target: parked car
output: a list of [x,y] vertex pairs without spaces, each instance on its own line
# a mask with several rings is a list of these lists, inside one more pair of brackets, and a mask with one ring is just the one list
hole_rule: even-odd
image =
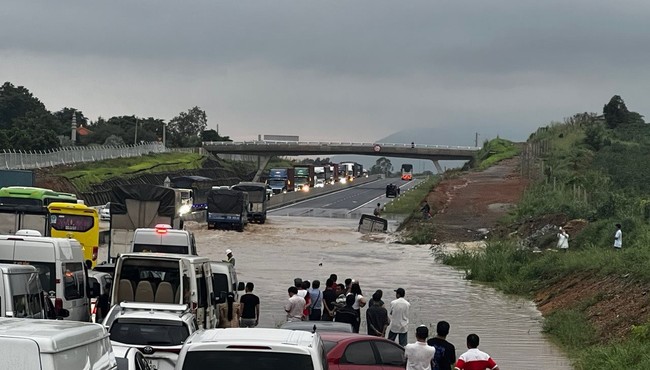
[[321,332],[320,334],[327,353],[328,366],[330,370],[350,370],[363,368],[365,370],[375,370],[404,369],[406,364],[404,356],[404,348],[396,343],[385,338],[352,333],[328,332]]
[[[88,270],[88,277],[89,283],[92,287],[96,282],[100,289],[99,296],[106,294],[110,297],[113,278],[112,279],[112,275],[106,272],[102,272],[95,270]],[[94,297],[90,299],[91,307],[91,322],[101,322],[103,318],[96,320],[96,305],[98,297]]]
[[117,346],[113,348],[113,350],[117,363],[117,370],[152,370],[149,365],[141,351],[136,348],[132,347],[125,347]]
[[322,333],[323,332],[337,332],[352,333],[353,331],[352,326],[347,323],[327,321],[296,321],[294,322],[287,322],[282,325],[280,329],[298,330]]
[[122,302],[112,308],[107,318],[103,323],[110,335],[111,343],[114,348],[123,347],[136,347],[143,353],[150,367],[157,370],[173,370],[178,358],[178,354],[183,344],[189,336],[197,330],[194,321],[194,317],[186,305],[174,304],[146,303],[132,303]]
[[295,370],[327,370],[326,354],[319,334],[301,331],[278,329],[246,328],[226,328],[224,329],[212,329],[199,331],[187,339],[179,355],[175,370],[214,369],[232,370],[236,369]]
[[99,210],[99,216],[101,221],[110,221],[110,203],[105,204],[107,205],[102,206]]

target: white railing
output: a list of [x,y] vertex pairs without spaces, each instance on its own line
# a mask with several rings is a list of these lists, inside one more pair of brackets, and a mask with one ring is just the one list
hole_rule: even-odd
[[107,159],[139,156],[151,153],[160,153],[168,151],[163,144],[154,142],[137,145],[111,146],[68,147],[44,151],[25,151],[3,150],[0,154],[0,167],[7,169],[31,169],[86,162],[98,161]]
[[301,146],[314,146],[331,147],[335,146],[354,147],[368,147],[373,148],[376,144],[383,148],[387,147],[392,148],[404,148],[427,149],[447,149],[460,150],[477,151],[481,149],[480,147],[466,146],[433,145],[419,144],[387,143],[368,143],[340,142],[310,142],[280,141],[253,141],[231,142],[220,141],[216,142],[211,141],[202,143],[203,146],[239,146],[244,145],[261,146],[265,146],[269,147],[278,145]]

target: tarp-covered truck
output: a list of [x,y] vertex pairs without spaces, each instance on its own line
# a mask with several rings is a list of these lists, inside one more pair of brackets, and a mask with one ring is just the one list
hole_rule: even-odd
[[242,232],[248,220],[248,215],[247,210],[249,205],[248,194],[242,191],[227,189],[212,189],[208,194],[207,202],[208,200],[207,219],[208,229],[215,228],[228,228],[235,229]]
[[170,225],[174,229],[182,229],[183,225],[179,212],[182,203],[180,193],[171,188],[147,184],[119,185],[112,189],[110,205],[110,226],[109,259],[113,260],[120,254],[128,251],[132,245],[135,228],[153,228],[160,223]]
[[254,182],[241,182],[238,184],[233,186],[232,189],[242,191],[248,193],[248,198],[249,204],[247,209],[249,222],[258,222],[262,224],[265,223],[267,214],[267,205],[266,186],[264,183]]

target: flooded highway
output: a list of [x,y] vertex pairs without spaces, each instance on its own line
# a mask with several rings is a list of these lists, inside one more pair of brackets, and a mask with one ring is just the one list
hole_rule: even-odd
[[[271,215],[265,225],[250,224],[243,233],[231,231],[208,230],[205,226],[193,225],[200,255],[216,260],[225,259],[225,249],[233,249],[239,280],[255,282],[255,292],[261,299],[260,327],[278,327],[285,321],[284,304],[288,298],[287,289],[296,277],[310,280],[319,279],[323,284],[332,272],[338,274],[340,282],[349,277],[359,280],[365,296],[369,297],[376,289],[383,289],[386,304],[394,298],[394,289],[401,287],[406,290],[406,299],[411,302],[409,342],[414,341],[415,328],[423,323],[435,331],[436,321],[445,320],[452,324],[448,340],[456,345],[458,355],[465,351],[465,339],[468,333],[477,333],[481,339],[480,349],[492,355],[502,369],[571,369],[569,361],[559,349],[548,341],[541,332],[541,316],[531,301],[507,296],[487,287],[464,280],[462,273],[437,262],[431,256],[427,246],[394,244],[390,234],[364,235],[356,232],[357,219],[306,217],[290,217]],[[366,332],[364,319],[360,332]]]

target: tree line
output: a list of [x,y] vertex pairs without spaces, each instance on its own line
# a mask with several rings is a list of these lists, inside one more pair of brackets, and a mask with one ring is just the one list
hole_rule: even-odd
[[[207,129],[208,122],[206,112],[197,106],[180,113],[168,121],[153,117],[144,118],[133,115],[114,116],[107,119],[100,117],[94,121],[87,118],[81,110],[71,107],[66,107],[54,112],[48,111],[43,103],[26,88],[22,86],[16,86],[6,81],[0,88],[0,149],[11,150],[48,150],[63,146],[122,145],[146,142],[162,142],[164,136],[167,147],[193,147],[200,146],[202,141],[231,141],[228,136],[221,136],[215,129]],[[77,126],[85,129],[78,131],[74,144],[71,139],[71,126],[74,114]]]

